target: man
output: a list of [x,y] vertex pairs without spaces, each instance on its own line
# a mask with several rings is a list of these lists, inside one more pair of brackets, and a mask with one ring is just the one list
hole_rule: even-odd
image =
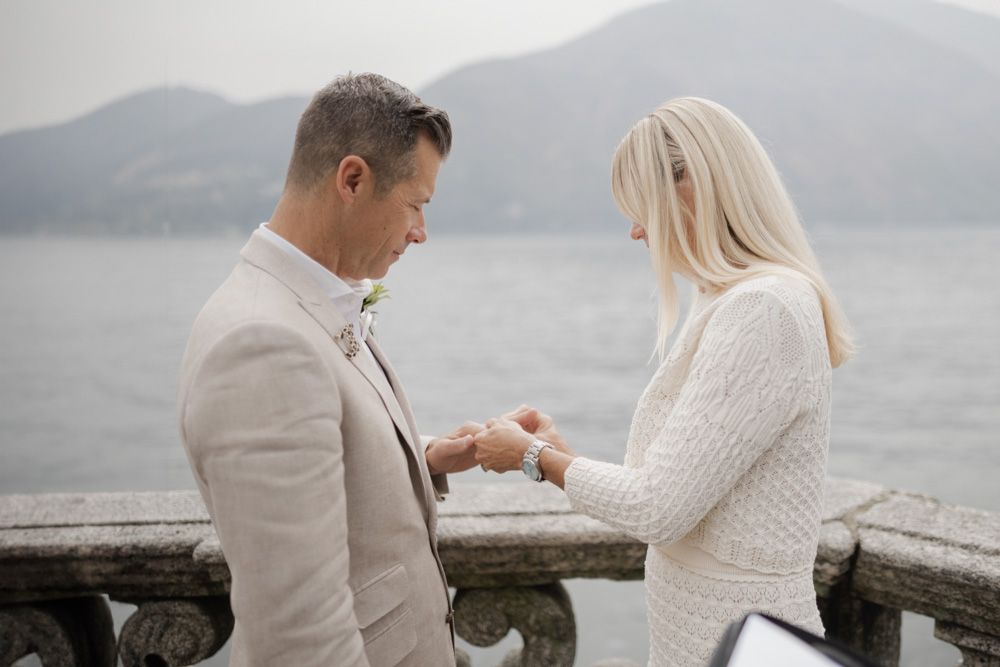
[[236,620],[231,665],[255,665],[453,665],[455,661],[450,600],[435,541],[436,501],[446,490],[446,474],[476,465],[471,434],[480,428],[471,423],[423,447],[403,388],[380,348],[361,326],[365,278],[381,278],[411,244],[426,240],[423,207],[431,200],[440,164],[450,151],[451,129],[446,112],[425,105],[408,90],[378,75],[343,76],[316,94],[300,120],[284,190],[271,220],[253,233],[235,270],[208,302],[195,322],[180,370],[178,401],[179,428],[194,475],[215,527],[232,574],[231,603]]

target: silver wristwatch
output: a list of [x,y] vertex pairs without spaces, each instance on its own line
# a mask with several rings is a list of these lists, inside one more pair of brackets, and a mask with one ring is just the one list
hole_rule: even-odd
[[525,475],[531,480],[537,482],[541,482],[545,479],[542,474],[539,458],[540,452],[545,448],[554,448],[553,445],[540,440],[535,440],[531,445],[523,457],[521,468]]

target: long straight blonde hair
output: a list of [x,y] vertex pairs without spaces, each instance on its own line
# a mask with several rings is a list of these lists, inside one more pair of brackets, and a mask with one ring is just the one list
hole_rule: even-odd
[[773,164],[759,141],[742,121],[719,104],[699,98],[677,98],[666,103],[637,123],[621,141],[612,162],[612,188],[616,203],[625,216],[645,228],[659,293],[658,333],[655,352],[663,359],[666,341],[678,321],[678,296],[672,273],[676,271],[710,292],[720,292],[750,278],[777,274],[806,280],[817,291],[823,312],[831,366],[835,368],[854,355],[853,336],[844,313],[823,276],[792,203]]

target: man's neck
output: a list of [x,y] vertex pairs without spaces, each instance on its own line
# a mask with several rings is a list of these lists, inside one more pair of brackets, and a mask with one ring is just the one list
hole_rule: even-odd
[[335,275],[344,279],[337,270],[339,253],[330,228],[332,216],[322,214],[330,211],[330,207],[316,198],[307,198],[286,192],[282,195],[270,220],[267,225],[268,229],[286,240]]

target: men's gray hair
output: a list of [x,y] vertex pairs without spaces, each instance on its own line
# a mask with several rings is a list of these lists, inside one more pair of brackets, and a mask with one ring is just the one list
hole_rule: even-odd
[[285,186],[299,192],[311,192],[337,170],[344,157],[355,155],[365,160],[375,176],[376,192],[380,195],[388,194],[397,184],[414,176],[416,169],[416,148],[418,137],[422,135],[433,143],[444,160],[451,149],[452,131],[447,112],[425,104],[410,90],[380,75],[365,73],[342,75],[315,94],[299,121]]

